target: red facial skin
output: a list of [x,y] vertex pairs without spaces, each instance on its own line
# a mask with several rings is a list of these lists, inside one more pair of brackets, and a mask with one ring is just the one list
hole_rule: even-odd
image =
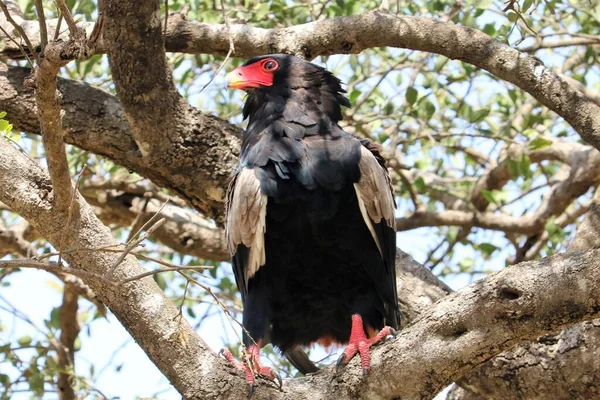
[[271,58],[267,58],[246,66],[239,67],[228,74],[226,78],[229,82],[228,87],[238,89],[245,90],[273,85],[274,74],[279,68],[279,63],[275,60]]

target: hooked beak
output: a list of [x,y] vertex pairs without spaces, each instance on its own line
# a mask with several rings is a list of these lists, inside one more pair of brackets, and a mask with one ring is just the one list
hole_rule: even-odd
[[226,75],[226,80],[229,82],[228,85],[229,88],[239,89],[243,89],[246,88],[246,81],[243,77],[239,68],[236,68],[236,69],[230,72]]

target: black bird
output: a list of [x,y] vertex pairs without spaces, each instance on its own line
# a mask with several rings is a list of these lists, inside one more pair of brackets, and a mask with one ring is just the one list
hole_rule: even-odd
[[229,350],[223,350],[227,359],[245,371],[251,393],[256,374],[281,382],[279,376],[270,368],[259,364],[259,348],[270,342],[286,354],[302,373],[313,372],[316,368],[299,348],[316,342],[323,345],[348,344],[337,365],[347,364],[358,351],[365,374],[370,368],[370,346],[398,330],[400,316],[397,299],[395,265],[395,203],[388,174],[376,143],[354,138],[337,124],[342,118],[341,106],[350,107],[339,80],[324,68],[293,56],[276,54],[253,58],[227,75],[229,87],[245,90],[248,94],[243,110],[244,119],[250,118],[243,138],[239,164],[228,190],[226,224],[227,238],[236,280],[243,302],[243,341],[246,348],[246,363],[235,362]]

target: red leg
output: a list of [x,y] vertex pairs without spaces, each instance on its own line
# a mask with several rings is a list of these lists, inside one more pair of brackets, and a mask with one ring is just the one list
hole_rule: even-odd
[[336,365],[339,366],[348,364],[355,355],[359,353],[363,370],[363,374],[369,374],[371,357],[370,354],[370,348],[371,346],[384,340],[388,336],[395,336],[396,332],[394,329],[388,326],[383,327],[377,335],[370,339],[369,339],[364,331],[362,317],[358,314],[352,314],[352,320],[351,333],[348,345],[338,359]]
[[234,366],[244,372],[249,389],[248,396],[249,398],[254,391],[255,385],[255,376],[259,375],[269,380],[278,382],[280,389],[282,385],[282,380],[278,373],[270,367],[260,365],[260,349],[259,351],[260,340],[257,345],[254,344],[250,345],[244,353],[244,362],[237,361],[229,349],[222,349],[219,354],[221,354]]

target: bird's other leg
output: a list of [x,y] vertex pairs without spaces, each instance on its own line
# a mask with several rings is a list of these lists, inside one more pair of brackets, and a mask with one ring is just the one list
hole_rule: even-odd
[[352,314],[352,319],[351,332],[348,344],[338,359],[336,365],[338,367],[348,364],[355,355],[359,353],[364,376],[369,373],[371,359],[370,350],[371,346],[382,341],[387,337],[396,335],[396,331],[392,328],[388,326],[383,327],[374,337],[368,338],[364,329],[362,317],[358,314]]
[[282,384],[282,380],[278,373],[271,367],[261,365],[260,360],[260,346],[261,342],[260,340],[255,343],[251,344],[245,348],[243,356],[243,361],[237,361],[229,349],[222,349],[220,353],[233,365],[237,368],[243,371],[246,377],[246,382],[248,386],[248,396],[250,397],[254,391],[255,387],[255,376],[259,375],[271,381],[276,381],[281,389]]

